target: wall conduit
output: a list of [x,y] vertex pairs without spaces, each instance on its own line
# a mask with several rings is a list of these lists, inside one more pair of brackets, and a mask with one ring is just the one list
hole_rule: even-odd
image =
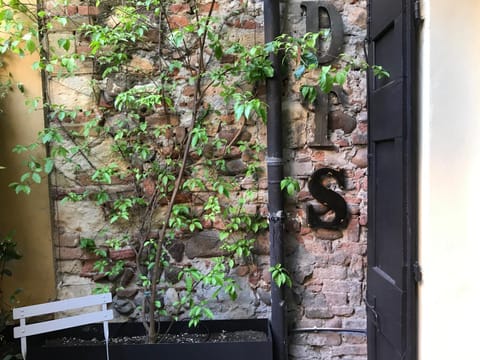
[[[268,111],[267,116],[267,156],[268,186],[269,230],[270,252],[270,265],[284,264],[283,244],[284,222],[283,195],[280,188],[280,183],[283,177],[282,117],[282,78],[279,56],[271,54],[271,59],[274,69],[274,76],[266,81]],[[287,360],[288,356],[286,316],[286,305],[283,287],[277,287],[272,280],[271,289],[271,322],[273,342],[273,354],[275,360]],[[278,0],[264,0],[264,29],[266,43],[273,41],[280,35],[280,12]]]

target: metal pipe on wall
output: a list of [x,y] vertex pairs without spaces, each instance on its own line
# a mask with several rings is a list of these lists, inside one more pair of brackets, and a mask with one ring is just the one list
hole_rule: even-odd
[[[267,155],[268,189],[269,229],[270,251],[270,262],[271,266],[284,263],[283,244],[284,222],[283,195],[279,185],[283,177],[283,156],[282,133],[282,87],[281,64],[279,56],[271,54],[271,59],[275,71],[273,78],[268,78],[266,83],[268,112],[267,117]],[[286,315],[286,305],[283,287],[278,287],[272,280],[271,289],[271,322],[273,342],[273,352],[275,360],[284,360],[288,359]],[[280,9],[278,0],[264,0],[264,24],[265,42],[270,42],[276,39],[280,34]]]

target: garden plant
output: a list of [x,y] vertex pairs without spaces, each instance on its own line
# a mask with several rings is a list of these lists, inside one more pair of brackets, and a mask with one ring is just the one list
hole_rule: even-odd
[[[10,187],[18,194],[30,194],[33,184],[45,181],[56,171],[74,184],[79,174],[87,175],[90,185],[62,195],[64,202],[93,201],[105,215],[105,227],[94,236],[82,238],[79,245],[95,259],[94,269],[98,292],[107,291],[115,292],[125,286],[118,281],[127,268],[135,270],[134,284],[144,296],[137,317],[146,327],[148,343],[156,342],[158,338],[156,323],[158,319],[187,319],[193,327],[203,318],[213,318],[209,303],[221,295],[236,299],[238,286],[232,273],[236,266],[255,263],[254,245],[257,237],[268,228],[266,214],[247,206],[258,197],[259,181],[264,175],[266,104],[264,99],[265,79],[275,76],[271,56],[279,56],[283,60],[285,81],[297,82],[301,98],[313,104],[318,90],[329,93],[334,85],[343,85],[351,68],[365,68],[365,64],[342,58],[335,65],[323,66],[317,63],[317,43],[328,40],[328,31],[306,34],[299,38],[284,34],[271,43],[243,44],[233,37],[229,25],[240,19],[255,16],[257,10],[247,3],[201,2],[194,0],[184,4],[160,0],[127,0],[120,2],[98,2],[95,6],[104,16],[94,17],[92,21],[77,24],[76,33],[50,41],[49,32],[69,26],[72,19],[64,14],[69,4],[31,4],[13,0],[1,2],[0,26],[4,35],[0,40],[0,54],[9,52],[22,56],[37,52],[40,58],[34,65],[46,80],[50,75],[62,79],[72,77],[83,63],[92,63],[96,74],[90,86],[98,104],[91,108],[66,108],[63,104],[52,103],[47,93],[42,100],[25,96],[29,107],[43,109],[48,126],[39,133],[36,143],[15,146],[14,152],[27,153],[42,145],[48,149],[46,157],[28,156],[24,175]],[[218,229],[220,242],[217,256],[208,267],[176,258],[174,250],[187,238],[204,229]],[[291,285],[291,280],[282,264],[271,264],[272,286]],[[126,248],[134,250],[135,263],[112,259],[108,254]],[[286,177],[279,186],[290,196],[299,190],[297,180]],[[187,6],[188,23],[177,24],[175,15],[180,6]],[[170,304],[164,301],[165,293],[173,288],[178,289],[178,299]],[[240,158],[241,177],[235,175],[229,160]],[[149,67],[134,65],[139,54],[149,60]],[[199,287],[211,289],[208,298],[197,296]],[[74,45],[79,42],[88,43],[88,50],[79,50]],[[377,76],[387,76],[382,67],[373,67]],[[249,179],[252,186],[241,188],[241,179]],[[102,160],[98,155],[98,144],[104,144]],[[230,11],[221,13],[217,10],[227,5]],[[254,136],[246,136],[248,128]]]

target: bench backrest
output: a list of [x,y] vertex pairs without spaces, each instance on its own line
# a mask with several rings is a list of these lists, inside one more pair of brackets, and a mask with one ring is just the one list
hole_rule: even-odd
[[[112,302],[112,296],[110,292],[105,294],[93,295],[28,306],[13,309],[13,319],[20,319],[20,326],[14,327],[14,338],[21,338],[21,349],[23,358],[26,359],[27,351],[26,337],[30,336],[60,330],[89,324],[103,322],[107,353],[107,360],[108,360],[108,320],[113,319],[113,310],[107,310],[107,304]],[[97,305],[102,305],[102,310],[68,317],[29,324],[25,320],[31,317],[57,313],[59,312],[85,308]]]

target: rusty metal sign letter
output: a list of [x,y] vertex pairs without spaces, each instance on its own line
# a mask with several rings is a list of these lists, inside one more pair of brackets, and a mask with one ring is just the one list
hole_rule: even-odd
[[317,212],[312,204],[307,204],[307,219],[310,227],[315,228],[340,229],[346,227],[348,222],[348,214],[347,205],[344,199],[341,195],[325,186],[322,182],[327,178],[334,178],[340,188],[344,188],[345,184],[345,173],[341,170],[336,170],[329,168],[320,168],[313,173],[308,183],[308,189],[313,197],[326,208],[326,212],[333,211],[335,216],[332,220],[326,221],[322,219],[322,213]]
[[325,1],[306,1],[301,3],[301,7],[306,15],[306,31],[309,32],[316,33],[324,29],[330,29],[328,36],[331,42],[325,52],[323,52],[319,42],[317,57],[320,64],[328,63],[336,59],[340,55],[343,45],[344,35],[343,22],[341,16],[334,6],[330,3]]
[[[329,94],[324,94],[318,87],[317,92],[317,96],[314,105],[315,110],[314,121],[315,126],[314,131],[314,140],[307,145],[311,147],[324,148],[329,148],[333,146],[332,142],[329,140],[328,133],[328,125],[329,103]],[[341,87],[337,85],[333,87],[331,93],[335,94],[342,104],[342,105],[346,105],[347,101]]]

